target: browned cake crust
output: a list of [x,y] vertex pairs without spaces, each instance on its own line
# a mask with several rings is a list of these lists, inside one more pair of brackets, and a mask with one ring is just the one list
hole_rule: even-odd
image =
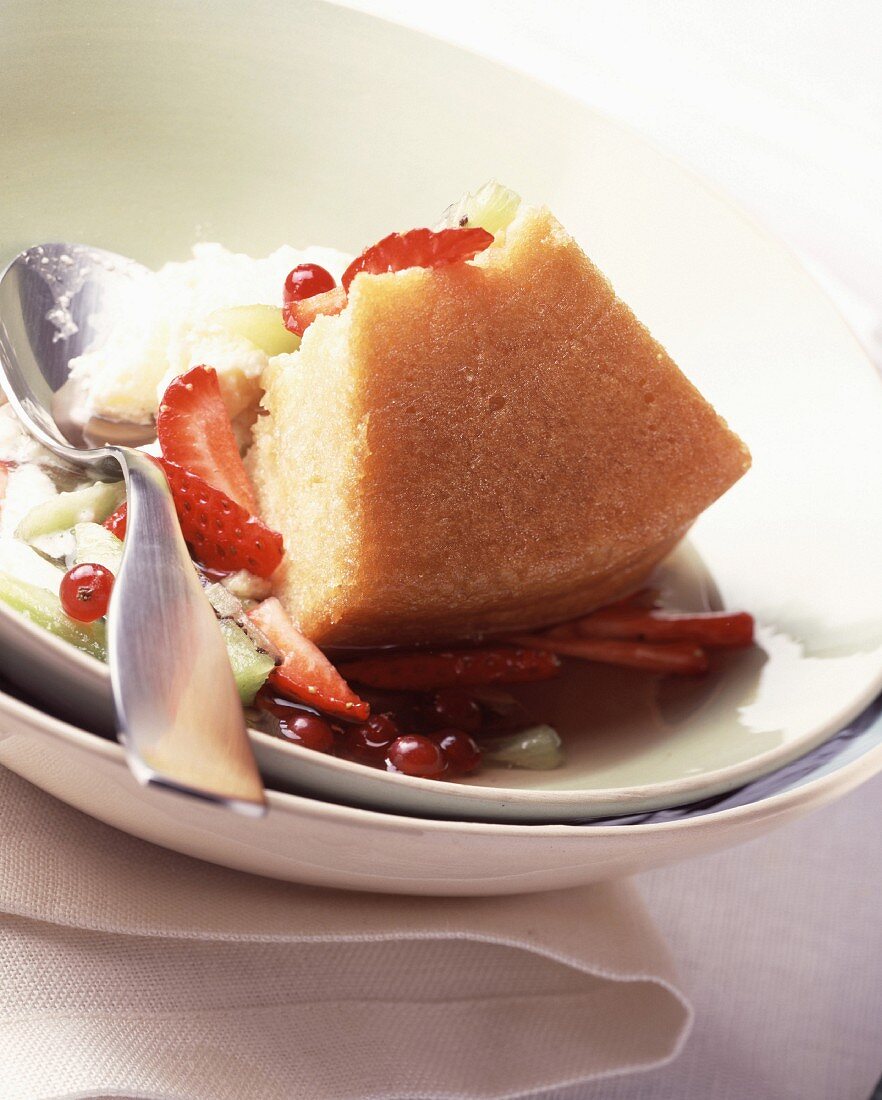
[[638,586],[698,515],[749,468],[749,452],[614,293],[604,277],[546,209],[529,208],[521,212],[505,237],[474,263],[356,277],[345,313],[313,323],[296,354],[276,361],[265,376],[266,394],[250,460],[263,515],[285,538],[288,558],[276,577],[278,593],[305,633],[322,644],[365,645],[455,640],[505,630],[535,627],[580,614]]

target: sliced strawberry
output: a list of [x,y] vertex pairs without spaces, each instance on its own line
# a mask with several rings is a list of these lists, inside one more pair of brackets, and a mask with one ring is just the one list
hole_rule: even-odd
[[504,646],[505,647],[433,651],[394,652],[351,661],[341,665],[340,671],[346,678],[370,687],[397,690],[430,691],[451,687],[539,681],[554,677],[559,671],[560,661],[552,654]]
[[199,476],[167,460],[162,461],[173,494],[183,535],[197,558],[209,567],[231,572],[245,569],[261,577],[269,577],[281,562],[284,552],[282,536],[268,527],[259,519]]
[[690,642],[711,647],[746,647],[753,643],[754,621],[751,615],[744,613],[709,612],[705,613],[681,613],[620,607],[612,607],[599,610],[572,624],[578,637],[595,638]]
[[437,231],[424,228],[414,229],[403,234],[393,233],[367,249],[351,263],[344,273],[341,282],[347,293],[354,277],[359,273],[378,274],[398,271],[414,267],[431,268],[472,259],[494,241],[493,235],[482,228],[469,228],[448,228]]
[[270,597],[248,613],[251,620],[283,656],[283,663],[272,670],[268,679],[278,693],[294,698],[328,714],[363,722],[369,717],[370,707],[354,693],[334,666],[319,649],[296,629],[278,599]]
[[707,654],[700,646],[685,642],[653,643],[607,639],[574,639],[551,637],[540,635],[515,635],[505,639],[512,644],[525,646],[545,653],[619,666],[657,672],[689,675],[704,673],[708,668]]
[[124,501],[103,523],[104,527],[121,540],[125,538],[127,519],[127,505]]
[[287,302],[283,309],[283,320],[286,328],[296,335],[301,336],[318,315],[335,315],[341,313],[347,303],[346,291],[340,286],[333,289],[301,300]]
[[[169,482],[183,536],[197,560],[209,568],[228,573],[244,569],[264,578],[269,577],[281,562],[284,552],[282,537],[219,490],[210,485],[197,475],[163,458],[160,462]],[[123,504],[105,521],[104,526],[120,538],[126,537],[127,506]]]
[[242,461],[229,417],[222,399],[216,373],[211,367],[198,366],[171,381],[160,402],[156,423],[158,440],[164,457],[176,465],[192,472],[252,514],[257,513],[257,502]]

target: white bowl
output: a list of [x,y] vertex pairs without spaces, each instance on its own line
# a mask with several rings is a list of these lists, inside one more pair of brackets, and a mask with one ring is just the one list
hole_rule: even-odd
[[268,816],[258,821],[158,789],[140,787],[128,770],[120,747],[51,718],[9,696],[0,693],[0,763],[79,810],[131,834],[179,852],[244,871],[307,884],[379,892],[431,895],[496,895],[558,889],[637,872],[705,854],[754,838],[843,794],[882,769],[882,722],[877,718],[858,757],[843,752],[847,763],[831,767],[817,766],[818,777],[752,803],[712,813],[649,824],[556,825],[508,825],[424,820],[362,810],[270,791]]
[[[254,735],[262,766],[272,782],[355,803],[430,815],[500,820],[572,820],[676,804],[731,788],[803,754],[856,714],[882,686],[882,513],[882,386],[831,304],[786,252],[698,180],[628,131],[522,76],[418,34],[344,10],[304,2],[196,5],[69,1],[47,22],[41,7],[11,0],[0,45],[0,96],[7,107],[0,213],[0,251],[10,254],[35,241],[58,238],[87,240],[154,264],[180,257],[201,237],[259,255],[283,243],[320,242],[352,251],[393,229],[429,222],[456,196],[493,175],[554,208],[691,377],[753,448],[754,468],[692,531],[691,546],[668,563],[669,581],[684,602],[701,603],[708,588],[728,607],[751,610],[761,625],[758,650],[728,656],[721,672],[690,688],[629,673],[592,669],[559,696],[567,732],[568,766],[546,774],[489,770],[454,785],[387,775]],[[10,675],[59,710],[97,728],[110,726],[104,670],[0,610],[1,662]]]

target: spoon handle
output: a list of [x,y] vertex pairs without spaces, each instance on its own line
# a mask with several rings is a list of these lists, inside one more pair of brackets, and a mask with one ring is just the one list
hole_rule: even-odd
[[108,613],[109,665],[120,736],[133,771],[140,781],[183,791],[252,815],[262,814],[266,808],[264,791],[247,734],[242,708],[217,620],[203,592],[180,531],[171,493],[164,474],[146,455],[128,448],[112,447],[107,450],[121,463],[127,484],[127,530],[123,557]]

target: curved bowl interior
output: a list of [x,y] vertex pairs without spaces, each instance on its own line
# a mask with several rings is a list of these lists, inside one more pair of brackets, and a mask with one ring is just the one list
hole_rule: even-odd
[[857,755],[836,767],[819,767],[817,776],[751,803],[679,820],[647,824],[551,825],[525,826],[424,820],[362,810],[270,791],[270,812],[261,820],[234,814],[209,804],[138,784],[127,767],[120,746],[62,723],[0,692],[0,763],[72,806],[130,834],[190,856],[248,872],[313,885],[380,892],[448,896],[513,894],[557,889],[639,872],[716,851],[756,837],[845,793],[882,769],[882,731],[877,717]]
[[[688,374],[752,447],[754,470],[697,523],[687,550],[667,564],[668,583],[692,605],[711,589],[726,606],[752,610],[761,625],[757,652],[733,656],[706,683],[690,687],[595,671],[566,691],[569,765],[550,773],[489,772],[457,786],[391,777],[258,738],[262,766],[273,781],[364,804],[444,816],[564,820],[670,805],[732,787],[801,754],[857,713],[882,683],[882,588],[877,581],[882,528],[882,386],[833,308],[787,253],[688,173],[631,134],[554,91],[442,43],[351,12],[308,2],[204,5],[193,0],[159,0],[155,3],[14,0],[6,5],[0,51],[0,95],[6,106],[0,205],[0,253],[52,238],[89,241],[155,265],[186,256],[194,241],[210,238],[252,254],[311,241],[354,251],[392,229],[432,222],[452,198],[493,176],[553,208]],[[49,702],[92,724],[107,725],[106,683],[90,661],[38,643],[15,617],[0,608],[4,668]]]

